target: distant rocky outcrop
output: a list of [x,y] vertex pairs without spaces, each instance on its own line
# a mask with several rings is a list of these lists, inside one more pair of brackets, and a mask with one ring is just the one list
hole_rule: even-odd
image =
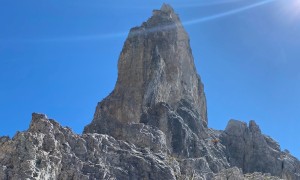
[[298,160],[287,152],[282,152],[278,143],[271,138],[262,134],[260,129],[254,121],[250,121],[249,125],[248,127],[246,123],[234,120],[230,120],[226,128],[222,133],[220,137],[222,144],[226,145],[227,155],[228,159],[231,166],[236,166],[242,168],[244,173],[249,173],[257,171],[265,173],[269,173],[276,176],[281,177],[284,179],[300,179],[300,164]]
[[43,114],[34,113],[29,129],[23,132],[19,132],[11,139],[7,137],[0,137],[0,180],[38,179],[85,180],[103,179],[132,180],[163,180],[167,179],[188,180],[250,180],[277,179],[300,180],[300,162],[287,152],[282,152],[279,145],[271,138],[263,134],[258,126],[254,121],[250,121],[249,126],[242,121],[230,120],[224,131],[214,130],[208,127],[206,99],[203,85],[195,67],[188,36],[183,27],[178,16],[169,5],[164,4],[160,10],[153,10],[153,16],[140,26],[131,29],[120,56],[118,67],[118,78],[115,88],[112,93],[97,105],[93,121],[85,127],[82,135],[74,134],[71,129],[60,126],[56,121],[49,119]]

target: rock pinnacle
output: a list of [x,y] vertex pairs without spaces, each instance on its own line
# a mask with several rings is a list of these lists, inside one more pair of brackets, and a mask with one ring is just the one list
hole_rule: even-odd
[[143,114],[147,114],[149,110],[153,109],[157,104],[164,103],[175,111],[183,104],[193,108],[196,119],[195,125],[207,127],[206,100],[202,83],[195,67],[188,36],[182,25],[178,16],[174,11],[172,7],[164,3],[160,10],[154,10],[151,18],[150,18],[139,27],[132,28],[124,44],[124,46],[119,58],[118,67],[118,78],[115,88],[110,95],[98,104],[92,123],[85,127],[84,132],[110,133],[112,127],[118,127],[128,123],[138,123],[142,121]]

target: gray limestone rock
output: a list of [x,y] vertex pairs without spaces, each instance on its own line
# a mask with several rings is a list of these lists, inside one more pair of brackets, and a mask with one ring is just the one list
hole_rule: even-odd
[[32,122],[28,131],[18,133],[12,140],[3,136],[0,140],[0,176],[1,180],[38,179],[68,180],[103,179],[176,179],[175,174],[181,173],[176,171],[177,162],[171,162],[164,153],[155,153],[149,149],[145,148],[138,148],[133,144],[128,143],[124,141],[119,141],[108,135],[92,134],[76,135],[70,129],[62,127],[56,122],[47,118],[45,115],[37,114],[33,114]]
[[213,130],[207,127],[206,100],[202,83],[196,71],[188,37],[178,17],[170,6],[164,4],[160,10],[154,10],[151,18],[139,27],[131,29],[120,56],[118,66],[118,78],[115,88],[112,93],[97,105],[93,121],[85,127],[83,135],[74,134],[71,129],[60,126],[56,121],[49,119],[44,115],[34,113],[29,129],[24,132],[19,132],[11,139],[7,137],[0,137],[0,180],[38,179],[47,180],[93,180],[97,179],[138,180],[164,180],[168,179],[189,180],[258,180],[267,179],[276,180],[280,178],[290,180],[300,180],[300,162],[287,151],[282,152],[279,145],[271,138],[262,134],[260,128],[253,120],[248,124],[232,119],[224,131]]
[[232,166],[236,166],[242,169],[244,173],[262,172],[263,173],[271,173],[271,175],[280,177],[284,179],[300,179],[300,162],[295,158],[289,154],[281,151],[279,144],[269,137],[262,134],[260,129],[254,121],[250,121],[249,126],[248,127],[246,123],[234,120],[230,120],[225,130],[220,137],[222,144],[226,146],[227,150],[227,155],[229,162]]
[[[127,123],[140,123],[142,114],[147,114],[149,110],[153,109],[161,103],[165,103],[172,109],[177,110],[184,100],[185,108],[194,107],[193,117],[195,122],[192,122],[193,128],[200,129],[207,126],[206,101],[202,83],[199,76],[196,71],[187,33],[185,31],[178,17],[170,6],[164,4],[160,10],[155,10],[152,17],[145,22],[139,27],[132,28],[125,43],[119,59],[118,68],[118,79],[115,88],[110,95],[98,104],[92,123],[85,127],[84,133],[100,133],[109,134],[117,138],[122,136],[120,129]],[[116,129],[113,133],[110,129]],[[165,129],[160,129],[165,133]]]
[[280,180],[280,178],[272,176],[269,174],[264,174],[256,172],[251,174],[243,174],[242,170],[237,168],[238,167],[235,167],[231,168],[224,170],[219,173],[214,175],[213,179],[216,180]]

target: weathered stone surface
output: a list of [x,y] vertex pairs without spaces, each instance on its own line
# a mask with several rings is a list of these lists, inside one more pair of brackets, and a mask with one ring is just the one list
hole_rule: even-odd
[[98,104],[92,123],[86,126],[83,135],[77,135],[68,128],[61,127],[58,123],[42,114],[33,114],[30,126],[27,131],[17,133],[13,139],[6,137],[0,137],[0,180],[38,179],[47,180],[93,180],[98,179],[163,180],[167,179],[190,180],[248,180],[279,179],[300,180],[300,162],[286,151],[282,152],[279,145],[271,138],[262,134],[260,129],[253,120],[248,124],[232,119],[224,131],[213,130],[207,127],[206,102],[203,86],[195,68],[188,37],[182,26],[178,17],[170,6],[164,4],[160,10],[155,10],[152,17],[140,26],[132,29],[124,45],[119,61],[119,74],[116,86],[110,95]]
[[179,156],[190,157],[200,157],[199,147],[197,146],[197,142],[199,142],[199,137],[204,138],[202,139],[206,139],[210,136],[206,132],[204,127],[197,125],[199,122],[196,118],[194,113],[193,113],[192,109],[184,109],[183,105],[179,107],[177,111],[171,108],[168,104],[164,103],[158,103],[153,107],[149,108],[147,112],[142,115],[141,120],[142,123],[152,126],[157,127],[165,133],[167,138],[167,145],[171,152],[171,153],[175,154]]
[[[0,176],[1,180],[36,179],[53,179],[69,180],[73,179],[77,180],[92,179],[151,179],[155,180],[162,179],[213,179],[215,173],[229,167],[230,166],[222,163],[226,161],[222,144],[214,144],[207,140],[203,140],[198,142],[203,154],[202,158],[189,158],[185,159],[172,156],[166,151],[164,146],[158,147],[151,149],[151,145],[147,147],[147,139],[151,136],[155,139],[162,136],[156,133],[151,133],[152,130],[141,126],[141,124],[131,124],[131,129],[136,129],[150,135],[135,137],[135,141],[138,145],[119,140],[107,135],[93,133],[80,135],[75,134],[68,128],[61,127],[58,123],[53,120],[49,119],[44,115],[34,113],[32,119],[29,129],[27,131],[17,133],[13,139],[6,137],[0,137]],[[208,134],[215,137],[217,133],[208,129]],[[140,139],[145,139],[146,144],[142,144]],[[128,141],[133,141],[134,137],[129,135],[131,139]]]
[[[182,26],[178,16],[176,15],[171,7],[167,5],[163,5],[161,10],[155,10],[152,17],[148,21],[143,23],[140,27],[136,27],[131,30],[125,43],[118,64],[118,79],[115,88],[111,94],[101,102],[97,106],[93,121],[90,125],[86,126],[84,132],[89,133],[95,132],[100,133],[109,134],[117,138],[121,138],[122,134],[120,130],[125,123],[140,123],[142,114],[146,114],[160,104],[164,103],[172,109],[176,110],[184,103],[186,109],[193,106],[193,119],[189,128],[200,129],[207,126],[206,101],[202,84],[200,78],[197,74],[187,34]],[[165,133],[171,129],[160,129]],[[114,133],[110,129],[115,129]]]
[[256,172],[271,173],[271,175],[280,177],[284,179],[300,179],[300,162],[295,158],[289,154],[280,150],[280,146],[273,140],[269,137],[262,134],[260,129],[254,121],[250,121],[249,125],[248,127],[246,123],[234,120],[230,120],[224,132],[222,133],[220,138],[222,143],[226,146],[227,150],[227,156],[231,165],[236,166],[242,169],[244,173],[251,173]]
[[[80,135],[75,134],[68,128],[61,127],[55,120],[48,119],[44,114],[34,114],[29,128],[27,131],[17,133],[13,139],[6,137],[0,137],[0,180],[7,180],[32,179],[54,180],[58,179],[63,180],[118,179],[147,179],[151,180],[168,179],[181,179],[208,180],[212,179],[221,180],[225,179],[233,180],[264,179],[277,180],[277,177],[273,177],[269,174],[255,173],[243,175],[242,171],[235,167],[230,169],[228,164],[221,164],[227,161],[224,154],[225,148],[221,143],[216,144],[211,142],[210,139],[198,141],[201,148],[202,157],[198,158],[184,158],[171,156],[168,152],[164,151],[165,147],[158,148],[153,150],[148,147],[138,147],[134,144],[119,140],[107,135],[93,133]],[[209,136],[215,138],[219,138],[220,132],[209,129],[206,130]],[[141,130],[140,124],[133,124],[134,129]],[[282,179],[295,179],[291,176],[286,176]],[[145,134],[149,133],[151,129],[146,129]],[[136,140],[137,144],[141,145],[140,140]],[[150,136],[161,136],[154,133]],[[149,136],[141,137],[147,139]]]
[[232,168],[230,168],[222,171],[219,173],[214,175],[213,179],[216,180],[280,180],[280,178],[272,176],[269,174],[264,174],[256,172],[251,174],[246,174],[244,175],[241,170],[236,167]]
[[37,114],[33,114],[32,122],[28,131],[19,133],[11,140],[5,137],[0,138],[0,176],[1,180],[38,179],[54,179],[70,180],[99,179],[176,179],[175,174],[181,173],[173,170],[172,166],[177,167],[176,162],[172,162],[162,153],[154,153],[146,148],[138,148],[134,145],[123,141],[119,141],[108,135],[92,134],[85,134],[81,136],[74,134],[70,129],[61,127],[57,122],[47,119],[46,115]]

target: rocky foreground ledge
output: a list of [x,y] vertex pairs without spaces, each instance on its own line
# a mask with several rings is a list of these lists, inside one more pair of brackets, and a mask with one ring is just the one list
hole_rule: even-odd
[[[44,115],[33,113],[32,120],[28,131],[17,133],[12,139],[5,137],[0,137],[0,180],[7,180],[32,179],[75,180],[106,179],[210,179],[216,179],[220,180],[235,179],[280,179],[269,174],[256,173],[243,175],[242,170],[236,167],[221,170],[219,173],[213,173],[210,169],[205,159],[209,158],[214,159],[208,154],[204,158],[186,159],[180,159],[173,156],[168,153],[165,148],[165,140],[163,139],[157,143],[163,146],[153,151],[146,147],[139,147],[132,143],[116,139],[108,135],[100,134],[88,134],[78,135],[73,133],[71,129],[61,126],[56,121],[49,119]],[[151,127],[146,127],[141,133],[136,135],[137,140],[143,133],[145,137],[155,137],[155,131],[151,132]],[[143,124],[136,124],[137,128]]]

